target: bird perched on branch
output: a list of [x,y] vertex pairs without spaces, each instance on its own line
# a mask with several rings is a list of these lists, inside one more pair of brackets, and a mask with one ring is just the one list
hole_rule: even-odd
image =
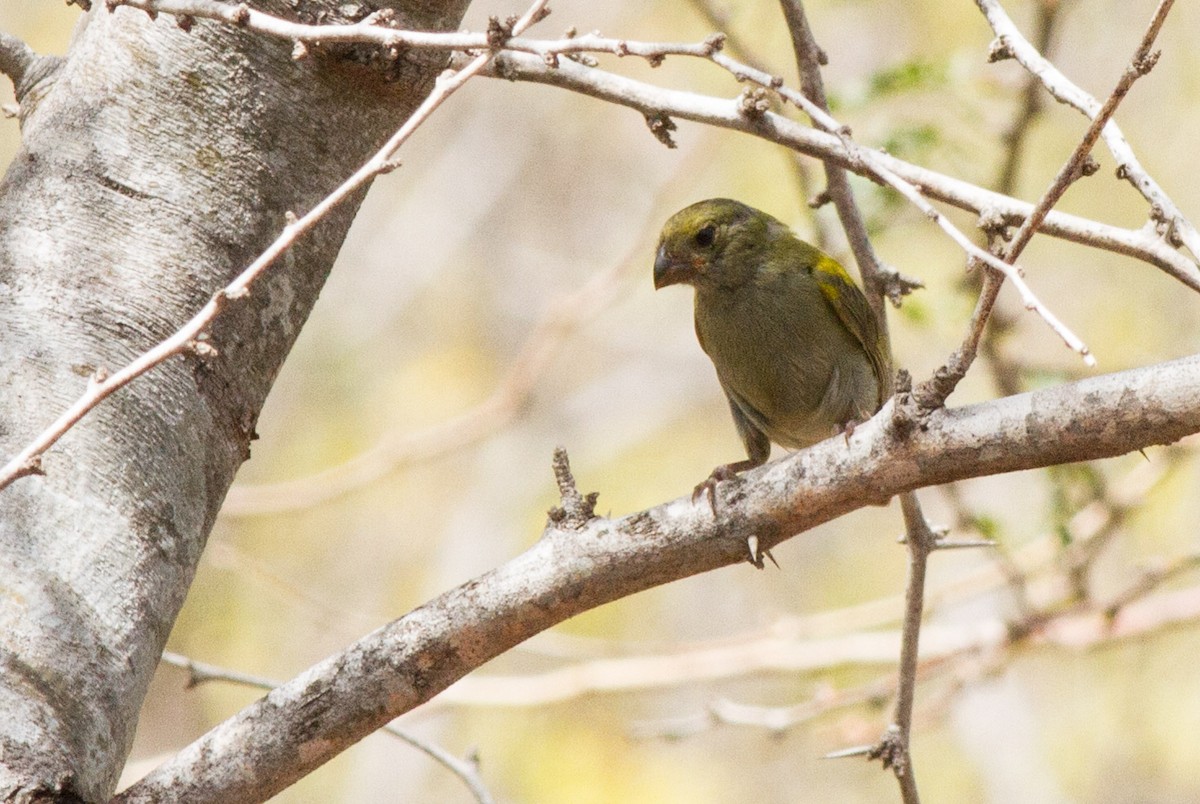
[[695,328],[700,345],[712,360],[749,458],[717,467],[695,490],[693,500],[708,492],[715,509],[715,484],[767,462],[771,442],[793,449],[804,448],[866,420],[880,408],[890,391],[890,358],[887,342],[862,291],[836,260],[796,237],[786,225],[763,212],[731,199],[709,199],[676,212],[664,225],[654,262],[654,288],[687,283],[695,288]]

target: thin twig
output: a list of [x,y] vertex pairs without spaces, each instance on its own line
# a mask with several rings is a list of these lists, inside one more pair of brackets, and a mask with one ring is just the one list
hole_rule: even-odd
[[[0,490],[20,477],[41,473],[41,456],[90,411],[117,390],[174,356],[191,352],[204,359],[215,357],[218,350],[202,339],[202,334],[227,304],[246,296],[252,283],[261,275],[300,237],[359,188],[395,167],[395,154],[400,147],[425,120],[452,94],[486,67],[494,53],[488,51],[474,57],[463,69],[442,75],[430,94],[388,141],[350,177],[303,216],[288,222],[274,242],[230,283],[216,292],[206,305],[172,335],[113,374],[101,369],[94,374],[80,398],[0,469]],[[520,21],[527,26],[541,17],[547,0],[538,0]],[[525,29],[514,26],[514,31]]]
[[[826,177],[826,190],[836,209],[861,274],[868,298],[885,342],[889,342],[887,318],[883,303],[886,293],[884,280],[886,273],[870,242],[865,221],[860,209],[854,198],[846,171],[838,165],[827,161],[823,163]],[[790,32],[803,95],[816,107],[828,115],[829,109],[820,69],[827,56],[816,42],[800,0],[781,0],[781,6]]]
[[[462,759],[437,745],[417,737],[408,732],[390,724],[378,730],[404,742],[422,752],[454,774],[467,786],[479,804],[492,804],[494,799],[480,775],[478,762],[472,757]],[[269,691],[279,687],[281,682],[263,677],[243,673],[192,659],[183,655],[165,650],[161,656],[162,662],[185,670],[188,675],[187,688],[191,689],[205,683],[220,682]]]
[[[781,79],[721,54],[723,35],[714,35],[697,44],[648,43],[590,35],[543,42],[512,37],[503,42],[507,55],[530,54],[554,70],[562,65],[558,56],[596,52],[639,56],[657,64],[670,54],[708,59],[742,80],[750,81],[773,91],[804,110],[818,127],[841,138],[852,164],[857,164],[862,172],[896,189],[949,235],[969,256],[1005,274],[1019,291],[1025,307],[1037,313],[1089,366],[1095,363],[1082,341],[1041,303],[1022,278],[1022,270],[979,248],[924,198],[918,188],[889,168],[877,154],[850,141],[848,130],[798,92],[785,87]],[[241,6],[235,15],[226,5],[208,0],[127,0],[130,5],[160,11],[211,16],[277,36],[314,41],[321,41],[322,29],[336,31],[337,41],[376,41],[388,47],[404,46],[417,48],[472,49],[497,46],[491,35],[430,34],[418,32],[401,32],[365,22],[342,26],[304,26],[248,10]],[[325,40],[336,35],[329,31]]]
[[[1085,164],[1096,141],[1135,81],[1150,72],[1158,58],[1151,49],[1174,0],[1161,0],[1130,62],[1123,72],[1115,87],[1072,153],[1011,240],[1002,250],[1003,263],[1013,264],[1038,230],[1045,218],[1069,187],[1085,173]],[[922,405],[936,407],[941,405],[965,375],[977,353],[983,330],[1004,278],[1012,278],[1012,272],[1003,272],[1003,277],[987,276],[974,312],[967,336],[948,362],[916,394]],[[995,268],[994,261],[988,261],[988,267]],[[1091,356],[1084,350],[1085,361]],[[1094,365],[1094,357],[1088,365]]]
[[978,246],[926,199],[919,188],[890,168],[877,152],[860,146],[850,138],[848,129],[801,93],[785,86],[780,79],[730,59],[719,52],[714,52],[708,58],[738,78],[777,92],[808,115],[816,127],[840,139],[851,165],[856,165],[861,172],[893,188],[938,226],[971,258],[1001,273],[1011,281],[1021,295],[1025,307],[1037,313],[1070,348],[1080,354],[1089,366],[1095,363],[1085,344],[1040,301],[1022,278],[1024,272],[1014,264],[1003,261]]
[[[979,213],[988,210],[999,212],[1007,221],[1019,221],[1027,215],[1031,205],[915,166],[878,151],[857,147],[852,153],[840,139],[799,134],[790,122],[767,113],[756,127],[740,115],[715,114],[714,102],[727,109],[727,102],[690,93],[671,92],[575,62],[591,52],[641,56],[656,65],[671,54],[711,60],[740,79],[768,86],[790,100],[803,96],[783,86],[781,79],[719,54],[724,35],[716,34],[698,43],[651,43],[589,35],[555,40],[531,40],[516,36],[505,39],[493,30],[483,34],[432,33],[395,30],[383,11],[353,25],[303,25],[247,8],[244,4],[222,3],[215,0],[127,0],[126,5],[185,16],[208,17],[277,37],[314,42],[329,41],[374,43],[383,47],[427,49],[467,49],[459,64],[476,55],[472,51],[493,47],[502,58],[483,71],[488,76],[552,84],[638,109],[646,114],[695,120],[763,137],[822,159],[830,159],[855,172],[883,181],[861,162],[866,154],[872,162],[897,174],[931,198]],[[1141,231],[1124,230],[1061,213],[1051,213],[1044,229],[1050,235],[1132,256],[1156,265],[1194,289],[1200,290],[1200,269],[1158,239],[1150,239]]]
[[[925,564],[932,546],[932,533],[925,519],[914,491],[901,495],[909,544],[910,568],[907,582],[905,618],[899,670],[901,694],[898,698],[895,723],[898,731],[896,742],[883,757],[885,767],[891,767],[896,775],[905,804],[919,804],[919,797],[912,760],[908,749],[911,733],[911,710],[915,692],[917,645],[919,639],[924,591]],[[885,273],[870,242],[864,219],[856,202],[845,169],[825,161],[827,190],[834,203],[859,267],[871,306],[886,343],[888,339],[887,320],[883,299],[886,292]],[[829,109],[820,68],[827,58],[816,42],[801,0],[781,0],[782,9],[790,32],[804,96],[821,112],[828,116]],[[893,732],[889,729],[881,748]],[[890,384],[891,376],[880,379]]]
[[[1038,78],[1032,74],[1027,76],[1021,92],[1020,102],[1013,112],[1009,126],[1001,136],[1005,152],[995,183],[995,190],[1006,195],[1013,195],[1017,190],[1020,168],[1026,154],[1029,133],[1044,111],[1045,99]],[[991,336],[980,341],[979,349],[991,371],[993,381],[1000,395],[1011,395],[1025,390],[1020,381],[1020,366],[1007,357],[1001,347],[1003,336],[1011,330],[1016,322],[1016,315],[1006,309],[994,306],[988,301],[991,311],[987,321]],[[1042,52],[1049,53],[1066,5],[1058,0],[1043,0],[1038,4],[1035,25],[1037,45]],[[974,290],[978,301],[981,287],[991,274],[985,270],[970,275],[965,284]],[[990,228],[986,232],[991,240],[1001,235],[1000,228]],[[995,292],[996,288],[989,287],[989,294]]]
[[[1038,51],[1046,49],[1042,43],[1036,48],[1027,41],[996,0],[975,0],[998,38],[993,52],[1015,58],[1057,100],[1073,107],[1094,119],[1102,109],[1101,103],[1071,81]],[[1102,136],[1118,165],[1117,176],[1129,181],[1150,204],[1153,216],[1160,217],[1164,224],[1166,237],[1184,244],[1196,259],[1200,259],[1200,233],[1141,165],[1116,122],[1111,120],[1103,126]],[[1061,6],[1060,2],[1051,2],[1048,6]]]
[[[1015,192],[1028,135],[1034,122],[1040,117],[1044,109],[1044,96],[1040,90],[1041,83],[1037,75],[1030,73],[1027,77],[1021,93],[1021,100],[1008,129],[1000,136],[1005,148],[1005,155],[995,183],[996,190],[1007,195]],[[1040,52],[1049,52],[1061,13],[1066,6],[1061,0],[1043,0],[1038,4],[1035,25],[1037,47]]]

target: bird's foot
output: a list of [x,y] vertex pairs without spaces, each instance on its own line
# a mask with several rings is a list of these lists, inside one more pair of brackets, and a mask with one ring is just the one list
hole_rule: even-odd
[[846,445],[849,446],[850,440],[854,433],[857,426],[861,422],[855,419],[850,419],[839,425],[838,429],[844,437]]
[[718,484],[724,481],[736,479],[739,469],[737,464],[726,464],[714,468],[708,477],[694,488],[692,499],[694,504],[707,494],[711,509],[715,517],[717,511],[716,502],[716,488]]
[[711,509],[714,515],[716,514],[716,486],[721,482],[732,477],[728,473],[718,472],[725,467],[718,467],[703,481],[695,486],[692,496],[693,503],[699,502],[703,497],[707,496],[710,504]]

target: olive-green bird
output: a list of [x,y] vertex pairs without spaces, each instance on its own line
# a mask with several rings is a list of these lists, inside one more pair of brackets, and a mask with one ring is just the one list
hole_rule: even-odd
[[749,459],[715,467],[710,477],[696,487],[694,500],[708,490],[715,504],[715,483],[767,462],[771,442],[793,449],[804,448],[866,420],[880,408],[890,391],[890,360],[887,343],[864,295],[843,267],[827,254],[797,238],[786,225],[763,212],[731,199],[709,199],[676,212],[664,225],[654,262],[654,288],[690,283],[695,288],[695,328],[700,345],[712,360]]

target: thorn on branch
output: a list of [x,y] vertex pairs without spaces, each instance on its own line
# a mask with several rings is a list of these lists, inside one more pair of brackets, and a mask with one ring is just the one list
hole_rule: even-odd
[[1089,177],[1096,174],[1100,168],[1099,162],[1089,153],[1083,159],[1079,167],[1079,172],[1082,177]]
[[233,24],[240,27],[244,27],[248,25],[251,18],[251,14],[249,6],[245,3],[241,3],[233,9],[232,20]]
[[[949,528],[945,526],[936,526],[926,523],[920,529],[925,532],[917,535],[926,543],[928,550],[938,549],[943,542],[946,548],[970,546],[983,546],[974,542],[982,541],[981,540],[949,540],[945,538],[949,532]],[[897,539],[897,544],[906,545],[909,540],[909,533],[903,533]],[[987,546],[994,546],[994,542],[986,540]],[[973,542],[967,545],[968,541]]]
[[891,768],[897,777],[903,777],[907,772],[909,761],[907,746],[899,727],[893,724],[885,732],[878,743],[865,753],[868,761],[880,760],[884,769]]
[[190,33],[195,23],[195,17],[184,14],[180,14],[175,17],[176,26],[186,33]]
[[890,266],[881,264],[877,270],[877,277],[882,286],[884,294],[896,309],[901,307],[903,298],[917,290],[924,288],[923,282],[919,279],[905,275]]
[[303,41],[297,40],[294,44],[291,54],[291,59],[294,61],[301,61],[309,56],[309,48]]
[[668,148],[675,149],[677,145],[671,133],[677,129],[675,122],[664,113],[647,113],[645,117],[646,123],[654,137]]
[[857,746],[828,753],[823,756],[823,759],[835,759],[848,758],[867,755],[874,750],[875,746]]
[[781,569],[779,564],[768,549],[760,549],[759,539],[757,535],[752,534],[746,539],[750,557],[749,561],[757,569],[762,570],[765,568],[764,557],[768,558],[775,565],[777,569]]
[[937,538],[932,545],[932,550],[970,549],[973,548],[994,548],[998,546],[997,542],[991,539],[955,539]]
[[993,63],[1013,58],[1015,55],[1006,37],[1001,36],[996,39],[990,44],[988,54],[988,62]]
[[92,5],[91,0],[66,0],[66,6],[77,5],[85,12],[90,11]]
[[559,447],[554,450],[552,465],[560,495],[561,505],[550,508],[548,514],[551,523],[561,529],[581,531],[589,521],[596,518],[595,505],[598,498],[598,492],[590,492],[586,497],[579,493],[570,467],[568,454],[564,448]]
[[828,204],[833,200],[828,188],[826,188],[814,196],[807,202],[807,206],[812,209],[817,209]]

